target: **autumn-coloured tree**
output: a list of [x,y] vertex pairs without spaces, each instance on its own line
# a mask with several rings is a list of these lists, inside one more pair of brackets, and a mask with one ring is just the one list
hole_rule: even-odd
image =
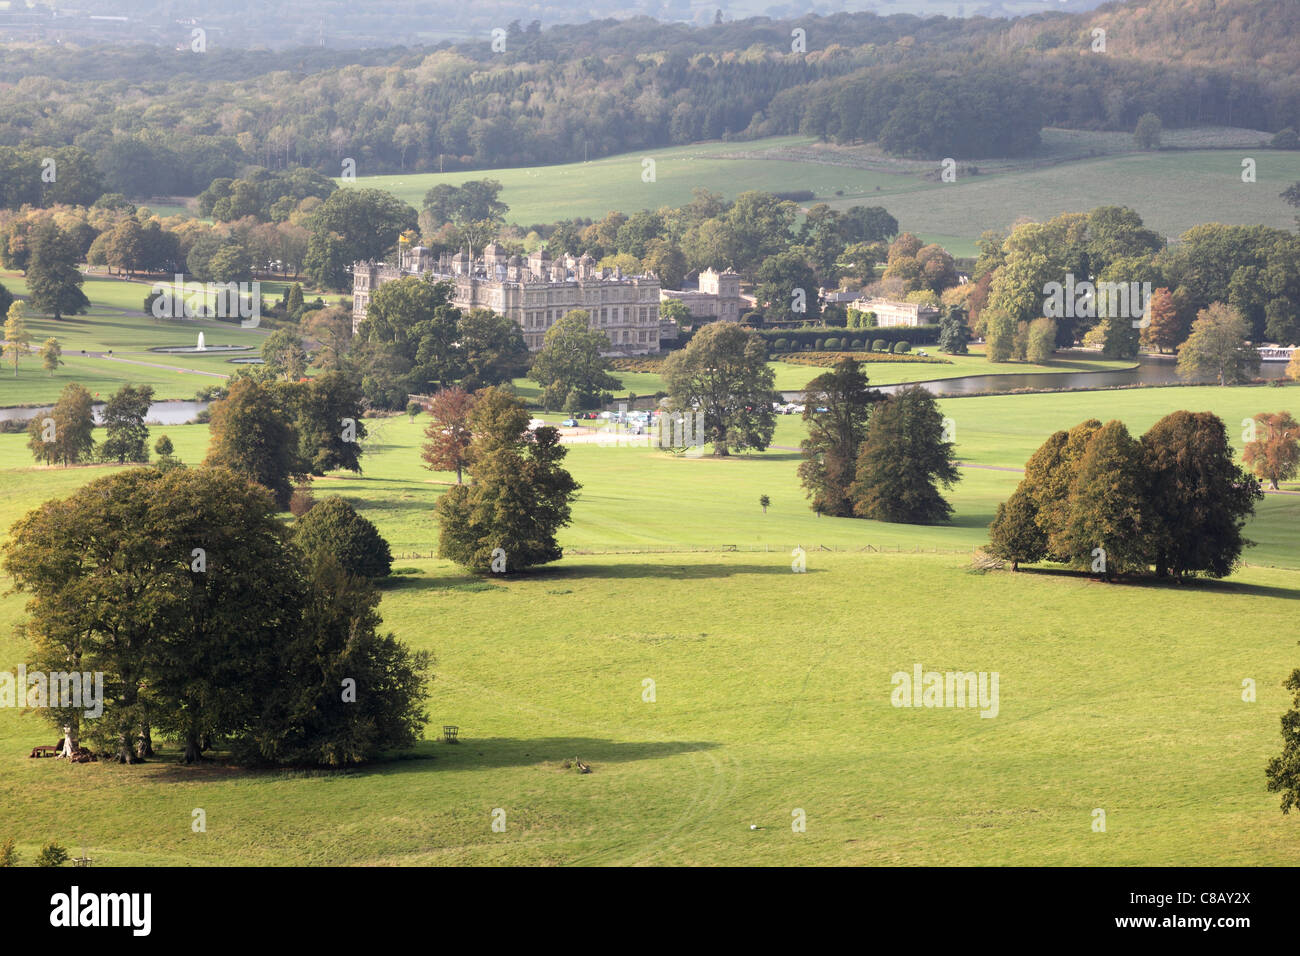
[[48,337],[42,346],[40,353],[43,367],[52,377],[59,366],[63,364],[61,357],[62,353],[62,348],[57,338]]
[[1149,301],[1148,323],[1141,333],[1141,344],[1147,348],[1152,348],[1161,353],[1174,350],[1185,339],[1186,331],[1173,294],[1166,286],[1154,290]]
[[21,302],[15,301],[10,306],[4,326],[4,355],[12,361],[15,377],[18,373],[19,359],[28,353],[31,338],[26,328],[24,320],[24,309]]
[[1253,469],[1254,474],[1262,480],[1267,480],[1272,490],[1279,490],[1279,483],[1294,478],[1300,470],[1300,426],[1290,412],[1281,411],[1273,413],[1259,413],[1252,418],[1255,423],[1255,440],[1245,443],[1243,455],[1244,464]]
[[469,453],[472,437],[469,420],[475,401],[475,395],[457,386],[438,390],[429,403],[430,422],[425,430],[426,441],[422,450],[422,457],[429,469],[435,471],[456,471],[458,485],[462,483],[463,469],[469,464]]

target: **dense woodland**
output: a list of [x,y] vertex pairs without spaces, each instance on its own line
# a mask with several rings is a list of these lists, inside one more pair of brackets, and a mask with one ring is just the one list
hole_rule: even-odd
[[[877,141],[888,151],[902,156],[974,158],[1032,153],[1043,125],[1131,131],[1141,114],[1155,112],[1167,128],[1216,123],[1275,131],[1300,126],[1300,78],[1277,67],[1297,62],[1300,6],[1288,0],[1153,0],[1139,18],[1129,4],[1085,14],[1044,14],[1012,21],[847,14],[782,21],[757,18],[700,28],[642,18],[548,29],[511,22],[502,53],[487,42],[346,52],[317,49],[277,52],[213,49],[203,54],[152,47],[68,49],[14,46],[0,51],[0,75],[16,78],[0,85],[0,145],[46,150],[76,145],[94,159],[106,191],[135,196],[200,193],[215,178],[236,176],[249,164],[275,169],[304,165],[332,177],[350,157],[360,174],[541,164],[704,140],[803,132],[839,142]],[[1108,23],[1107,53],[1091,52],[1092,28]],[[806,33],[806,52],[792,52],[794,28]]]

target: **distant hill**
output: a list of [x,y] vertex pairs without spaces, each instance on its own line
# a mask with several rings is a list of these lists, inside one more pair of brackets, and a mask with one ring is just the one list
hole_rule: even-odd
[[1004,39],[993,45],[1004,46],[1008,43],[1041,49],[1086,49],[1082,42],[1096,27],[1106,31],[1106,49],[1109,56],[1218,68],[1231,64],[1243,68],[1293,75],[1300,64],[1300,2],[1293,0],[1127,0],[1103,4],[1087,14],[1061,18],[1029,17],[1008,25]]
[[100,0],[92,5],[82,0],[39,0],[31,7],[19,3],[0,10],[0,41],[31,41],[45,43],[148,43],[171,48],[188,43],[191,26],[207,28],[214,43],[234,49],[283,49],[306,46],[346,49],[475,40],[517,22],[525,27],[536,19],[542,27],[649,16],[663,23],[712,25],[720,9],[726,23],[760,16],[776,20],[842,13],[912,14],[923,17],[1011,18],[1050,10],[1072,12],[1094,9],[1102,0],[824,0],[733,0],[588,0],[542,4],[529,0],[344,0],[189,0]]

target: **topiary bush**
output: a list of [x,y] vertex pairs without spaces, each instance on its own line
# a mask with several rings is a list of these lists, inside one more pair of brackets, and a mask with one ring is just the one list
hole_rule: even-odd
[[854,338],[850,344],[850,350],[864,350],[864,343],[862,339]]
[[784,338],[777,338],[773,344],[773,349],[775,352],[782,353],[789,350],[789,342]]
[[878,352],[885,352],[889,351],[889,343],[883,339],[877,339],[872,342],[871,350]]
[[895,354],[907,354],[910,350],[910,344],[906,341],[899,341],[894,345],[893,352]]
[[332,554],[346,572],[360,577],[377,578],[389,576],[392,565],[391,550],[373,523],[357,513],[346,500],[338,496],[331,496],[313,507],[296,522],[295,536],[298,546],[311,558],[320,554]]
[[837,337],[830,337],[825,340],[825,350],[832,351],[838,351],[841,347],[841,340]]

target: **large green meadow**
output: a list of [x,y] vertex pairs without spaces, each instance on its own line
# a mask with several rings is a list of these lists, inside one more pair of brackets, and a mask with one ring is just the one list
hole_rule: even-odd
[[[334,492],[350,498],[390,540],[401,572],[383,594],[384,623],[408,644],[437,654],[426,740],[402,759],[351,772],[247,772],[216,763],[183,768],[169,746],[151,763],[132,767],[27,759],[28,749],[57,737],[38,715],[0,708],[0,840],[13,835],[26,859],[52,838],[105,864],[353,864],[1293,864],[1300,855],[1300,831],[1264,787],[1264,763],[1280,749],[1279,717],[1288,702],[1280,681],[1300,662],[1293,621],[1300,584],[1300,484],[1263,502],[1248,534],[1259,543],[1232,579],[1179,586],[1101,583],[1046,567],[1019,574],[972,572],[970,554],[1029,454],[1052,431],[1088,417],[1124,419],[1136,434],[1175,408],[1216,411],[1235,433],[1245,416],[1294,406],[1298,389],[1200,387],[946,399],[964,469],[950,526],[918,527],[813,516],[795,480],[802,421],[781,417],[772,450],[720,460],[679,458],[648,449],[572,445],[566,462],[582,486],[561,562],[521,577],[478,579],[437,558],[432,505],[453,476],[424,471],[417,455],[423,423],[403,416],[371,421],[363,476],[336,475],[317,481],[317,497]],[[891,707],[891,676],[919,664],[928,670],[998,672],[999,714],[984,720],[978,710]],[[48,497],[65,495],[110,468],[33,469],[21,435],[0,435],[0,529]],[[0,669],[23,661],[21,595],[0,597]],[[183,461],[203,459],[207,426],[166,427]],[[444,723],[460,726],[459,745],[436,742]],[[806,573],[792,572],[793,547],[806,549]],[[192,811],[205,810],[207,832],[191,831]],[[593,767],[586,776],[563,766],[576,757]],[[792,832],[793,811],[806,814],[807,832]],[[1258,686],[1255,702],[1241,699],[1245,680]],[[492,831],[493,811],[504,810],[505,832]],[[1093,832],[1097,809],[1105,810],[1106,832]]]

